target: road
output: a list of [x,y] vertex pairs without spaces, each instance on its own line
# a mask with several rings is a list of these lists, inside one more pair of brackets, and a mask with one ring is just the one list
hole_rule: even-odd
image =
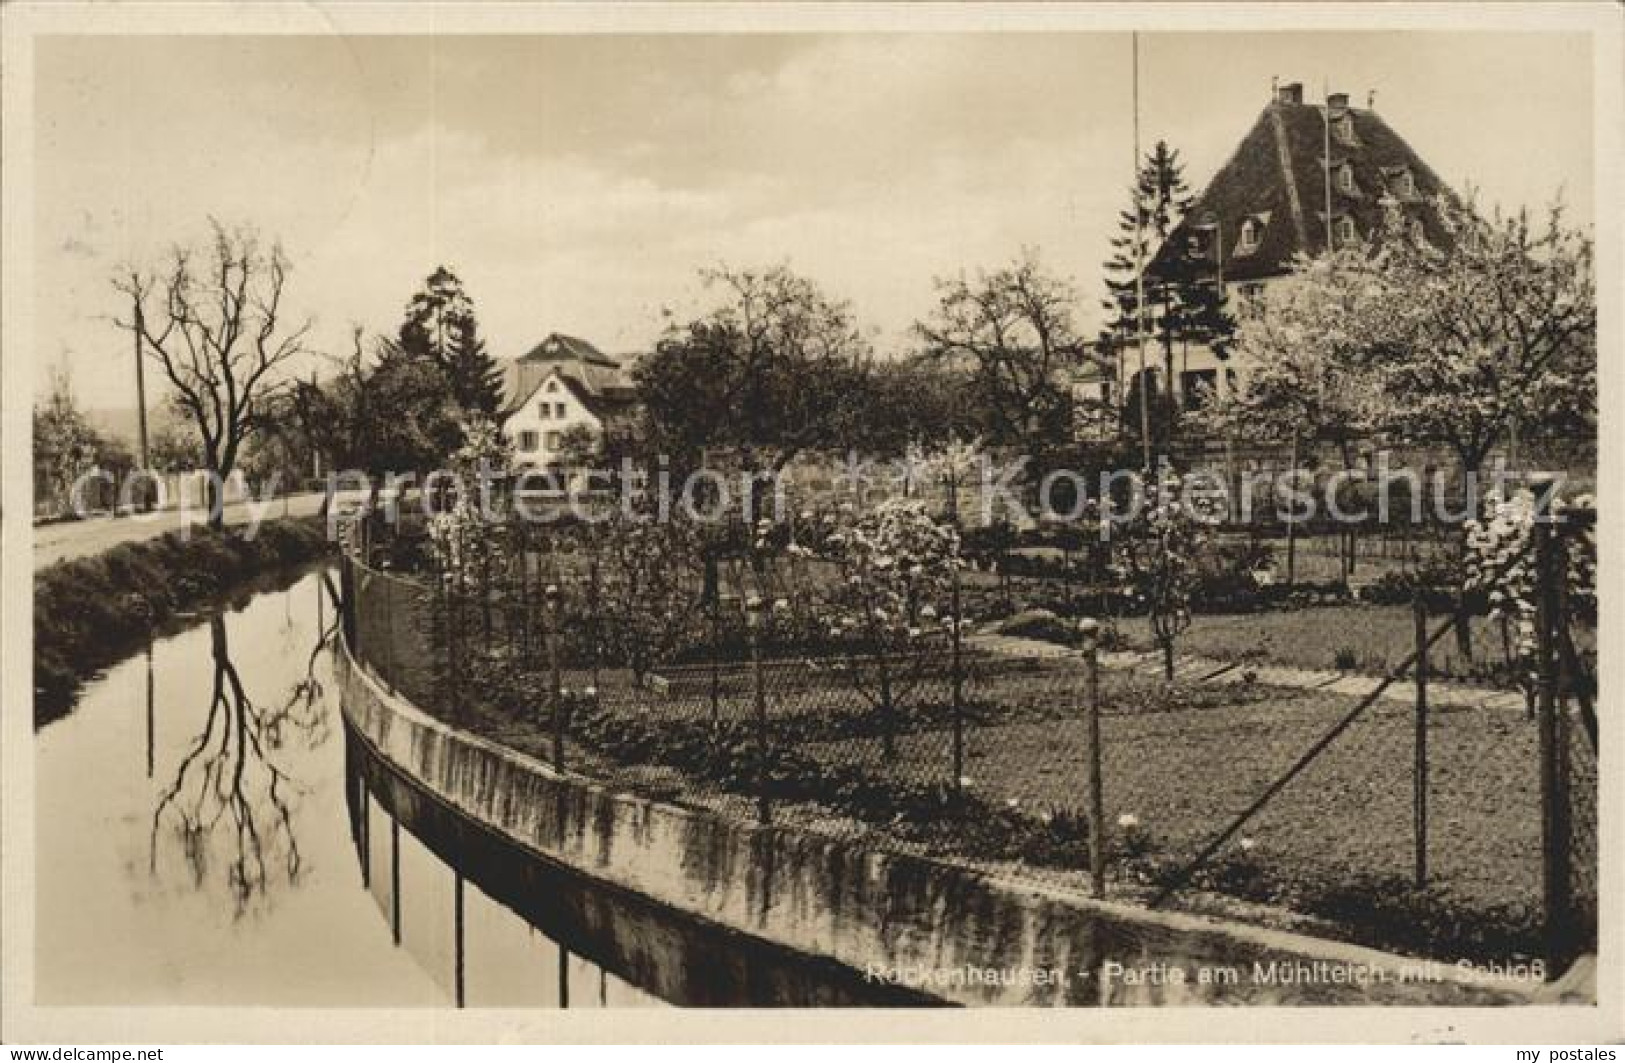
[[[36,570],[58,561],[99,553],[121,543],[151,538],[200,520],[198,513],[170,510],[161,513],[136,516],[102,517],[57,523],[34,528],[34,565]],[[319,511],[323,494],[315,492],[288,496],[269,502],[259,514],[265,518],[313,515]],[[247,503],[234,503],[225,507],[224,514],[227,524],[245,523],[254,512]]]

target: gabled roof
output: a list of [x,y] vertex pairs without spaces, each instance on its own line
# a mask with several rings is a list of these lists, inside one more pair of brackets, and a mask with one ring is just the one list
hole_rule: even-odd
[[628,368],[636,359],[630,356],[620,360],[605,354],[586,340],[556,332],[550,334],[525,354],[514,360],[503,364],[503,391],[509,398],[503,409],[504,416],[517,409],[533,395],[539,383],[554,372],[571,383],[584,400],[609,406],[623,405],[635,401],[636,393]]
[[571,360],[616,369],[618,364],[587,341],[576,337],[555,332],[550,334],[518,360],[522,362]]
[[[1289,86],[1262,113],[1154,257],[1147,273],[1160,276],[1191,237],[1197,236],[1203,259],[1222,269],[1225,280],[1247,280],[1284,274],[1297,254],[1317,255],[1325,251],[1327,202],[1327,136],[1324,104],[1297,102],[1297,86]],[[1452,194],[1441,179],[1374,110],[1333,106],[1333,118],[1347,114],[1354,134],[1346,141],[1330,137],[1330,164],[1352,166],[1353,191],[1339,191],[1334,177],[1331,189],[1331,217],[1352,216],[1360,236],[1369,236],[1383,221],[1383,198],[1393,195],[1407,215],[1422,220],[1427,240],[1440,247],[1448,240],[1430,201]],[[1239,247],[1240,228],[1250,216],[1262,224],[1260,243],[1249,252]],[[1399,195],[1398,177],[1408,170],[1415,188],[1410,195]]]
[[580,369],[603,370],[601,366],[590,366],[558,365],[537,380],[525,393],[503,407],[498,414],[503,422],[532,400],[548,381],[557,377],[578,401],[602,421],[629,409],[636,401],[635,388],[629,383],[617,379],[607,383],[604,375],[599,376],[599,386],[591,387],[580,377]]

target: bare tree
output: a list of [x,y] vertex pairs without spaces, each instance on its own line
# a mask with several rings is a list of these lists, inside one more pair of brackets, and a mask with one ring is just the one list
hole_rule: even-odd
[[1070,283],[1047,272],[1030,250],[1013,264],[971,280],[963,276],[937,281],[939,303],[931,317],[914,326],[928,356],[943,362],[968,366],[973,375],[972,392],[982,406],[995,442],[1020,445],[1040,469],[1050,451],[1070,434],[1072,411],[1068,382],[1069,373],[1084,365],[1090,349],[1074,325],[1073,310],[1078,300]]
[[114,286],[131,300],[131,319],[116,324],[133,332],[147,354],[161,366],[179,403],[197,430],[206,470],[211,474],[209,505],[211,527],[222,524],[220,488],[236,467],[244,443],[261,424],[265,405],[288,385],[276,370],[302,352],[310,321],[291,328],[285,324],[283,301],[290,266],[279,242],[266,249],[252,228],[229,229],[211,218],[212,236],[203,252],[176,246],[164,268],[147,273],[135,267],[115,278]]

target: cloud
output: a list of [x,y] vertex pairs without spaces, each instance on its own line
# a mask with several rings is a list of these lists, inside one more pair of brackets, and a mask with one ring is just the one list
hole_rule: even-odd
[[[1034,245],[1053,269],[1076,280],[1085,324],[1098,312],[1101,266],[1129,184],[1131,136],[1126,38],[1120,34],[923,34],[919,35],[269,39],[205,40],[157,38],[53,41],[40,50],[36,226],[39,349],[70,349],[93,406],[123,399],[122,376],[97,370],[129,352],[107,318],[119,309],[107,278],[118,262],[150,260],[172,242],[198,236],[209,213],[281,236],[297,267],[289,297],[319,320],[315,342],[342,351],[351,321],[381,333],[395,329],[410,293],[441,262],[458,269],[476,301],[491,350],[512,357],[551,329],[581,333],[617,351],[646,346],[660,333],[666,306],[683,316],[704,306],[697,267],[788,262],[852,304],[886,347],[909,343],[909,323],[931,310],[934,276],[1002,264]],[[1510,203],[1590,171],[1589,143],[1551,115],[1589,111],[1589,82],[1555,69],[1571,51],[1492,35],[1428,45],[1394,35],[1271,35],[1145,38],[1144,144],[1166,134],[1182,152],[1199,187],[1257,115],[1272,72],[1306,76],[1325,64],[1351,92],[1375,84],[1402,134],[1443,169],[1477,171],[1491,197]],[[1495,58],[1530,55],[1543,73],[1537,90],[1507,82]],[[1464,97],[1500,124],[1496,136],[1459,137]]]

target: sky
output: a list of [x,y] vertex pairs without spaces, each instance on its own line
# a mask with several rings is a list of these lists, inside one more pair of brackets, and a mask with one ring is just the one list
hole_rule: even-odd
[[[119,266],[156,264],[170,244],[197,241],[211,216],[280,239],[293,262],[289,310],[313,319],[312,347],[344,354],[352,326],[392,334],[413,291],[441,263],[463,277],[493,355],[512,359],[555,330],[580,336],[613,353],[647,349],[671,320],[685,320],[711,305],[697,270],[786,263],[850,304],[883,353],[910,349],[910,324],[931,311],[934,279],[1006,264],[1029,248],[1078,287],[1080,319],[1090,333],[1098,317],[1103,263],[1133,171],[1132,45],[1128,33],[577,36],[43,37],[35,42],[36,391],[64,370],[82,405],[95,409],[133,405],[132,342],[110,320],[122,308],[109,280]],[[1591,43],[1584,35],[1414,32],[1141,34],[1141,149],[1163,138],[1180,151],[1193,189],[1211,178],[1268,102],[1272,78],[1306,83],[1306,99],[1343,90],[1357,107],[1367,99],[1446,181],[1503,207],[1541,206],[1561,190],[1577,223],[1592,219]]]

